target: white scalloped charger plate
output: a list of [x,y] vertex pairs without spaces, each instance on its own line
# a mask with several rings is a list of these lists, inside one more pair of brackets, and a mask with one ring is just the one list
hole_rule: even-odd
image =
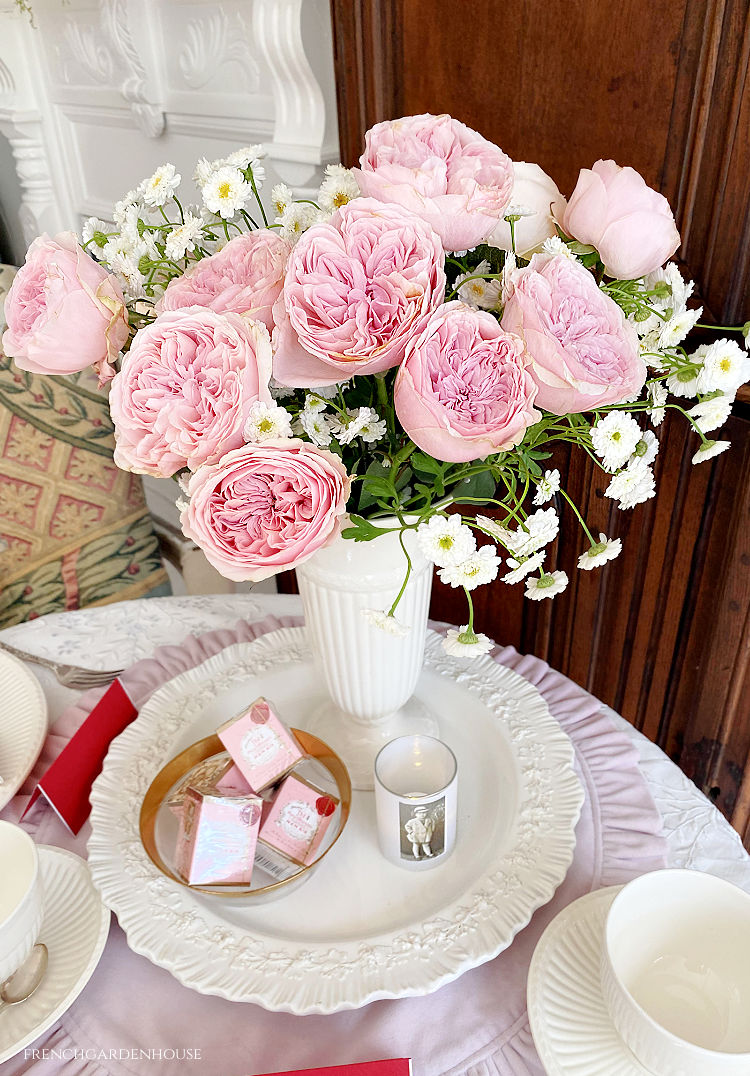
[[10,655],[0,652],[0,779],[0,810],[12,799],[33,767],[42,748],[47,732],[47,702],[39,682],[21,661]]
[[505,949],[538,907],[549,901],[572,861],[583,790],[573,770],[574,749],[537,691],[517,674],[484,656],[467,665],[447,657],[435,632],[428,633],[425,666],[415,694],[439,719],[441,737],[452,747],[459,763],[459,830],[456,850],[444,864],[426,873],[407,872],[385,861],[378,851],[373,792],[354,792],[350,819],[332,854],[304,886],[270,904],[259,905],[200,895],[167,879],[150,863],[138,836],[140,803],[154,775],[177,752],[207,734],[259,693],[271,698],[289,723],[304,729],[305,719],[326,697],[301,628],[284,628],[230,647],[162,686],[142,709],[138,718],[114,741],[93,791],[88,863],[105,903],[115,911],[132,947],[197,991],[299,1014],[333,1012],[381,999],[428,993]]
[[562,910],[548,926],[537,944],[530,966],[527,990],[527,1007],[534,1042],[548,1076],[651,1076],[650,1071],[642,1066],[619,1036],[610,1018],[600,984],[600,958],[606,917],[612,902],[622,886],[613,886],[585,895]]
[[56,847],[38,846],[44,890],[44,917],[38,941],[46,943],[49,953],[48,967],[44,978],[35,992],[26,1002],[2,1010],[0,1017],[0,1063],[8,1060],[50,1028],[73,1003],[88,982],[99,961],[107,939],[110,923],[110,912],[103,904],[92,883],[86,863],[77,855]]

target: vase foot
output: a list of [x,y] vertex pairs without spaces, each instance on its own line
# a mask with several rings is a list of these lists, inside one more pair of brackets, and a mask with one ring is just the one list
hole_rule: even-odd
[[385,744],[400,736],[417,734],[439,736],[439,723],[431,711],[416,698],[412,697],[397,711],[370,725],[361,723],[330,701],[319,706],[305,723],[306,730],[317,736],[330,746],[341,758],[348,770],[353,790],[372,791],[374,787],[374,764],[376,755]]

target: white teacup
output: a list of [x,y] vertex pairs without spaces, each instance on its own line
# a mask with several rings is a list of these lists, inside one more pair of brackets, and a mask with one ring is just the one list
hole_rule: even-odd
[[617,894],[608,912],[601,958],[602,987],[611,1018],[622,1039],[645,1068],[659,1076],[746,1076],[750,1071],[750,895],[722,879],[696,871],[670,869],[646,874],[629,883]]
[[40,932],[43,916],[43,890],[37,848],[31,838],[19,827],[8,822],[0,821],[0,983],[13,974],[28,956]]

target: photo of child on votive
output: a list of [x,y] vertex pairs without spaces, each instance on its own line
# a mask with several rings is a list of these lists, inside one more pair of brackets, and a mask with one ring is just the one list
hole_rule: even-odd
[[408,803],[400,803],[401,840],[400,844],[401,858],[415,860],[432,858],[444,852],[444,799],[430,805],[413,807]]

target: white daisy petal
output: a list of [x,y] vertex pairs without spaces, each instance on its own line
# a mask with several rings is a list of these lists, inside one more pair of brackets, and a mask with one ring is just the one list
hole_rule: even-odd
[[406,637],[412,628],[399,622],[395,617],[381,610],[369,609],[361,609],[361,614],[367,622],[381,630],[395,637],[400,638]]
[[725,440],[706,440],[696,452],[692,458],[692,463],[697,464],[712,458],[724,452],[730,447],[731,443]]
[[443,643],[443,648],[449,655],[466,660],[472,659],[489,653],[494,645],[491,639],[482,633],[468,633],[468,625],[464,625],[459,628],[449,628]]
[[565,590],[568,584],[568,575],[563,571],[555,571],[551,573],[545,573],[540,576],[527,578],[525,596],[536,601],[553,597]]
[[543,505],[553,498],[560,488],[560,473],[558,469],[545,471],[543,478],[538,481],[537,488],[533,501],[534,505]]
[[578,568],[585,570],[590,570],[616,558],[621,552],[622,544],[620,539],[608,539],[604,534],[600,533],[599,542],[593,545],[578,558]]
[[478,586],[488,584],[496,578],[500,564],[500,560],[494,547],[490,545],[485,545],[460,562],[447,565],[439,569],[439,576],[442,582],[456,588],[461,587],[472,590]]
[[606,470],[614,471],[623,466],[632,455],[642,435],[640,427],[631,414],[619,411],[611,411],[591,428],[591,438],[594,451],[601,459]]

